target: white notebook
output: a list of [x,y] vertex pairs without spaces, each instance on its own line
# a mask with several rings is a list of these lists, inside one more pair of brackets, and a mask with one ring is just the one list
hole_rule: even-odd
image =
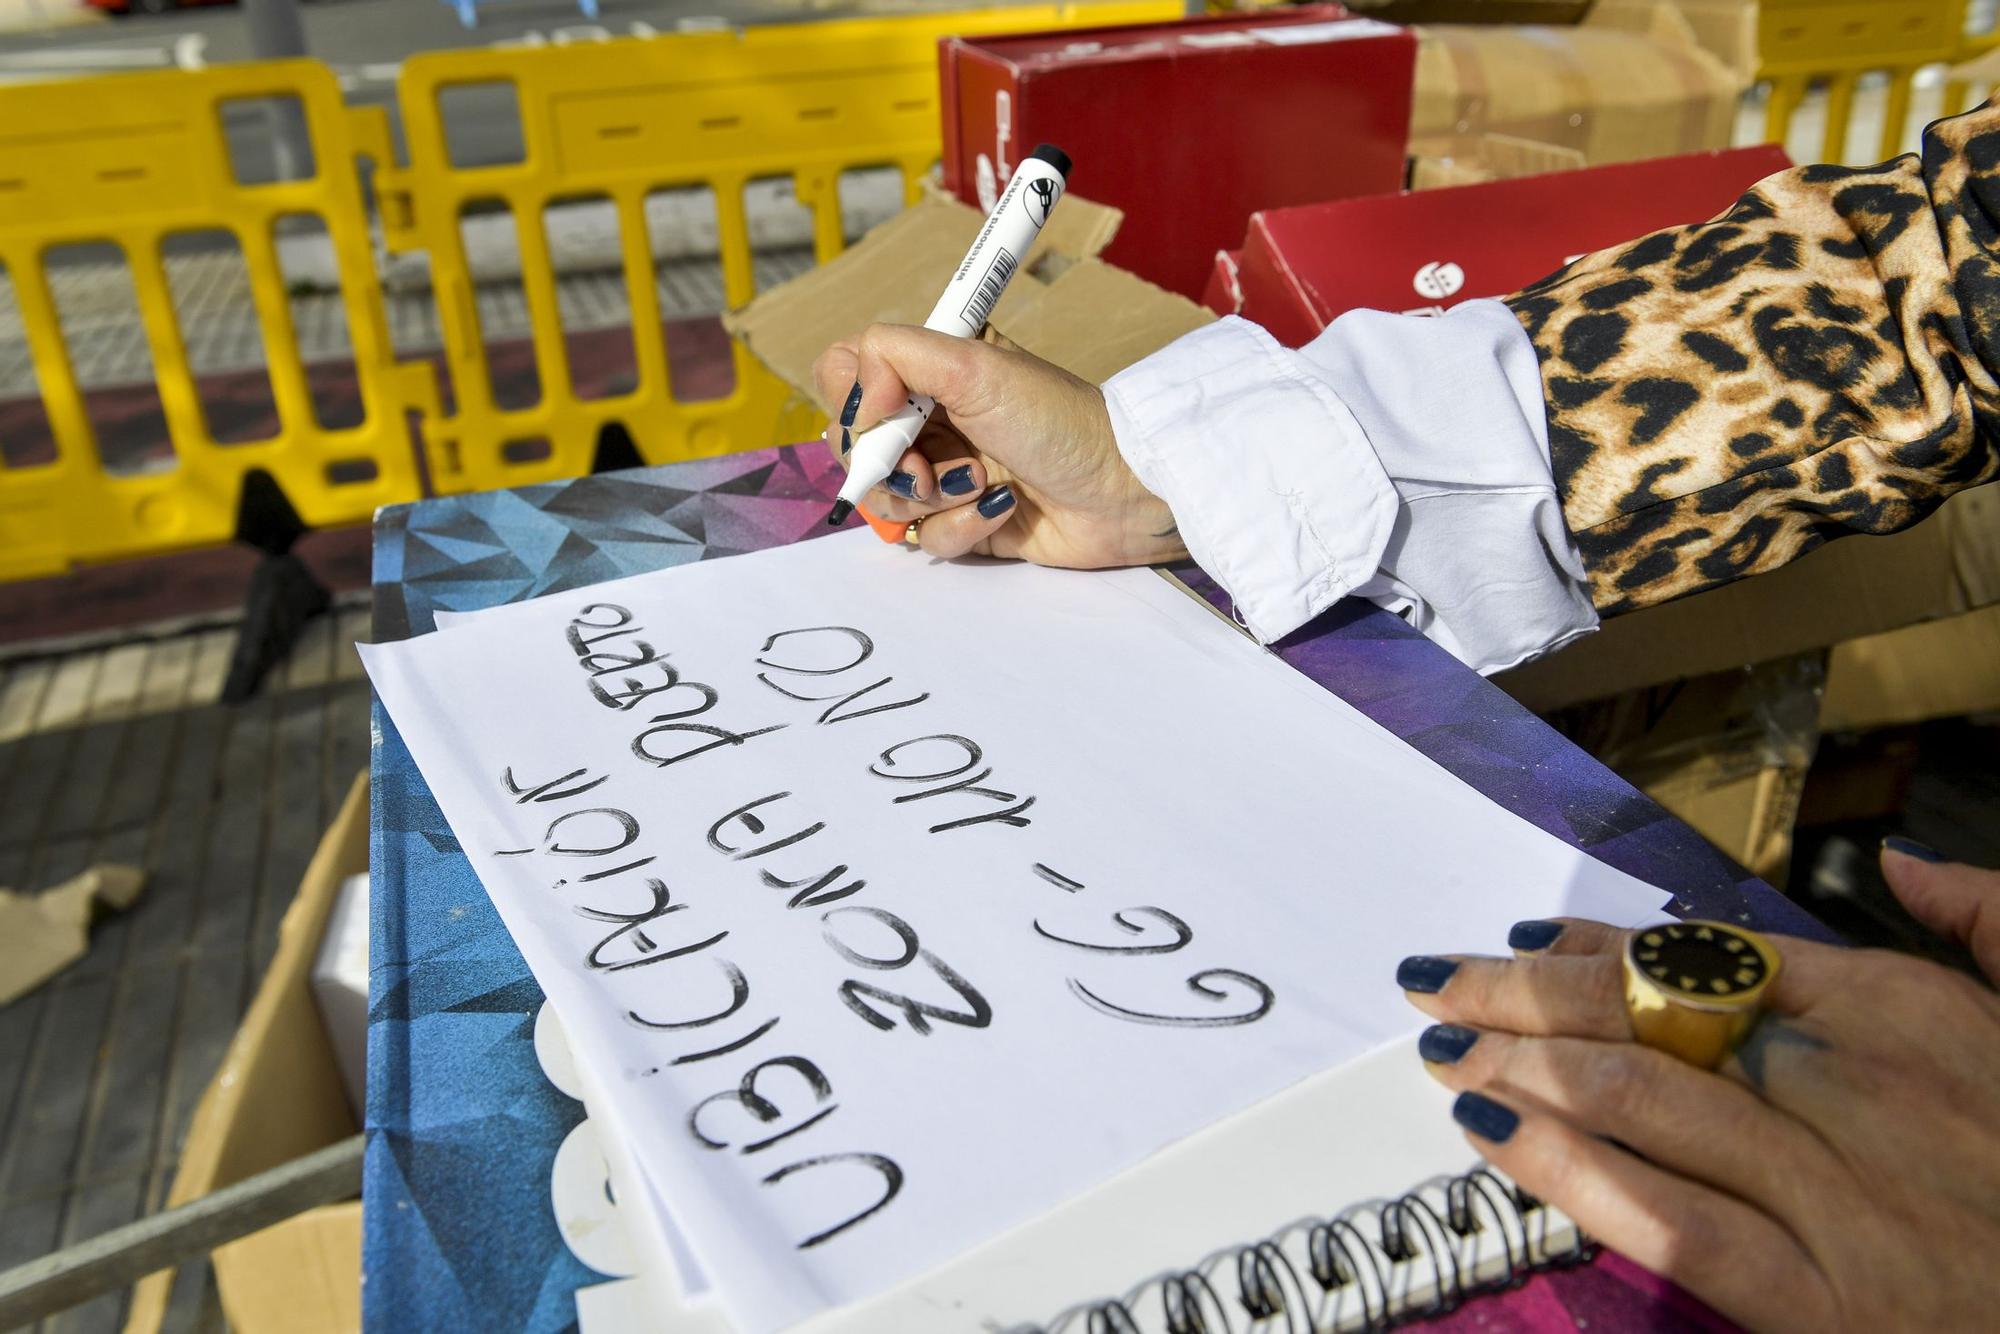
[[[1207,1323],[1185,1322],[1181,1329],[1223,1331],[1254,1325],[1257,1313],[1275,1318],[1270,1329],[1362,1330],[1505,1284],[1514,1276],[1583,1258],[1585,1240],[1559,1211],[1523,1196],[1479,1160],[1450,1117],[1451,1094],[1426,1076],[1412,1045],[1398,1044],[1296,1086],[1170,1147],[1086,1194],[872,1300],[828,1312],[797,1327],[799,1334],[903,1334],[1174,1331],[1173,1314],[1199,1306]],[[593,1119],[580,1125],[559,1157],[553,1194],[558,1221],[578,1258],[607,1277],[575,1293],[582,1334],[734,1334],[718,1302],[683,1289],[689,1261],[619,1137]],[[537,1028],[537,1047],[558,1088],[600,1108],[588,1075],[571,1064],[553,1012],[545,1007]]]
[[[1475,1161],[1406,1041],[1419,1020],[1388,987],[1357,980],[1386,975],[1402,953],[1475,948],[1508,921],[1567,912],[1632,922],[1665,896],[1530,829],[1145,573],[1072,574],[1023,566],[919,568],[860,534],[598,585],[452,621],[459,629],[366,652],[370,675],[545,991],[604,1084],[557,1079],[592,1109],[592,1126],[564,1147],[556,1216],[580,1258],[624,1284],[591,1286],[579,1298],[579,1317],[631,1305],[642,1329],[727,1329],[723,1307],[705,1299],[707,1271],[745,1331],[1207,1328],[1241,1325],[1229,1317],[1280,1310],[1276,1327],[1358,1327],[1544,1258],[1547,1216],[1500,1183],[1468,1175]],[[689,1127],[715,1099],[736,1096],[697,1063],[754,1044],[785,1018],[787,1050],[870,1075],[841,1081],[841,1102],[770,1138],[806,1133],[837,1110],[854,1126],[770,1174]],[[925,939],[995,997],[950,1019],[977,1039],[881,1042],[823,999],[845,966],[895,969],[917,955],[915,926],[894,963],[833,938],[832,918],[915,913]],[[1263,995],[1263,1005],[1213,1018],[1109,1002],[1037,950],[1170,955],[1201,933],[1204,962]],[[777,1013],[732,1043],[681,1053],[683,1009],[659,1009],[664,974],[618,975],[728,941]],[[748,899],[725,867],[843,830],[835,882],[874,847],[867,886],[881,907]],[[844,1196],[760,1193],[795,1170],[855,1157],[872,1160],[902,1212],[823,1251]],[[673,868],[688,939],[657,959],[599,955],[629,929],[626,900],[591,897],[656,863]],[[885,799],[911,745],[995,751],[988,771],[954,785]],[[1192,916],[1141,907],[1111,917],[1175,927],[1168,944],[1103,944],[1100,906],[1159,890]],[[904,824],[904,802],[947,795],[1016,804]],[[696,771],[667,770],[731,738],[679,720],[727,704],[737,742]],[[1307,856],[1288,830],[1344,837],[1339,875]],[[802,815],[766,832],[747,812],[796,797]],[[1314,886],[1321,892],[1236,893],[1248,847],[1259,885]],[[647,746],[657,732],[721,738],[684,753]],[[856,688],[838,674],[868,664],[895,677]],[[794,652],[832,637],[845,650],[824,660]],[[593,646],[644,628],[625,657]],[[784,688],[769,673],[801,673],[814,688]]]

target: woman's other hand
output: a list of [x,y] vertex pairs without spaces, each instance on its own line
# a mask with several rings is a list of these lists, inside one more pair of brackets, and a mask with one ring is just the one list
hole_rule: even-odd
[[[1510,936],[1515,958],[1410,959],[1398,976],[1416,1007],[1439,1021],[1419,1042],[1432,1075],[1461,1094],[1454,1111],[1476,1148],[1527,1190],[1555,1204],[1592,1234],[1756,1331],[1964,1330],[1994,1327],[1993,1256],[2000,1251],[2000,1002],[1991,985],[1915,957],[1772,937],[1785,960],[1758,1023],[1716,1074],[1635,1043],[1621,996],[1624,933],[1591,921],[1522,922]],[[2000,972],[2000,873],[1930,860],[1929,851],[1892,840],[1882,862],[1890,887],[1917,918],[1968,947],[1991,982]]]

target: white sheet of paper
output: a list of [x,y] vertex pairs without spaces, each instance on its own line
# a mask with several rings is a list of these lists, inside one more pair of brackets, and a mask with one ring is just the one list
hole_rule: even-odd
[[877,1292],[1055,1206],[1160,1148],[1309,1075],[1361,1055],[1422,1025],[1391,980],[1407,953],[1493,950],[1515,919],[1573,913],[1630,925],[1653,917],[1667,896],[1564,845],[1488,801],[1146,571],[1095,573],[925,561],[859,533],[604,584],[469,616],[447,633],[361,650],[374,684],[506,923],[738,1328],[758,1334]]

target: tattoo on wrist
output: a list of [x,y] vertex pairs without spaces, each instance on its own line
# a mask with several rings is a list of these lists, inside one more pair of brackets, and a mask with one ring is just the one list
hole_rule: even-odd
[[1760,1093],[1765,1092],[1769,1072],[1767,1062],[1773,1047],[1789,1046],[1818,1051],[1827,1050],[1831,1045],[1825,1039],[1766,1013],[1759,1018],[1736,1051],[1735,1056],[1751,1085]]

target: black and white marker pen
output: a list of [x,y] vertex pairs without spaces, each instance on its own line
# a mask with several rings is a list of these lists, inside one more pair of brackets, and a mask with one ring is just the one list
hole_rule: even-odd
[[[977,338],[993,308],[1062,195],[1071,163],[1061,150],[1044,143],[1022,161],[923,326],[928,329],[964,338]],[[868,491],[889,477],[934,411],[935,401],[927,395],[910,396],[906,405],[860,436],[852,446],[847,479],[827,519],[831,526],[844,522]]]

